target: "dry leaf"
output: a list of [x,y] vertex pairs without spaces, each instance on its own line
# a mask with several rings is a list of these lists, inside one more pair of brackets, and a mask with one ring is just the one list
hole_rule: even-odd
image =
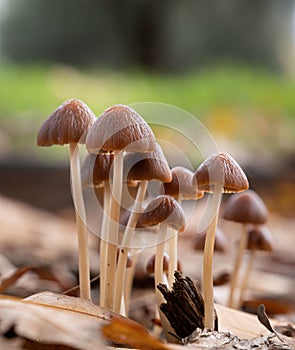
[[37,293],[23,300],[39,305],[49,306],[67,311],[73,311],[79,313],[84,314],[90,317],[94,317],[103,320],[111,320],[114,315],[116,314],[107,309],[94,304],[90,301],[76,297],[73,297],[47,291],[45,292]]
[[2,296],[0,299],[0,330],[2,334],[13,327],[17,335],[35,341],[43,343],[65,345],[79,349],[88,350],[95,349],[103,349],[103,343],[102,343],[99,329],[104,322],[102,318],[90,316],[87,313],[72,311],[70,309],[54,307],[47,305],[36,304],[32,301],[15,299]]
[[64,286],[58,279],[56,276],[49,271],[41,267],[26,265],[16,269],[11,275],[10,273],[8,277],[4,277],[1,282],[0,289],[0,293],[3,293],[6,289],[12,285],[17,281],[25,274],[28,272],[33,272],[37,274],[41,279],[44,279],[58,283],[62,289],[65,289],[69,286]]
[[102,331],[104,338],[118,344],[122,344],[126,345],[142,350],[170,350],[167,346],[159,340],[151,336],[144,327],[138,324],[135,324],[127,319],[118,318],[114,317],[110,324],[103,326]]

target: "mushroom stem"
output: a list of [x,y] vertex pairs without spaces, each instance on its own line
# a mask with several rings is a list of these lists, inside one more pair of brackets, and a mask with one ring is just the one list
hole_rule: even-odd
[[235,303],[235,293],[237,285],[238,277],[238,275],[242,261],[243,257],[243,254],[247,246],[248,240],[248,234],[245,223],[244,225],[243,223],[243,230],[242,235],[240,241],[238,252],[235,260],[234,269],[232,273],[230,286],[230,290],[228,302],[228,306],[230,307],[234,307]]
[[204,327],[207,329],[214,330],[214,305],[213,282],[213,259],[215,238],[215,234],[217,226],[218,215],[219,209],[208,227],[206,237],[204,250],[203,263],[203,283],[204,305]]
[[123,169],[123,151],[115,151],[113,165],[114,167],[112,192],[110,208],[110,219],[108,235],[107,244],[107,255],[106,278],[106,299],[105,306],[113,311],[114,303],[114,297],[115,277],[116,267],[119,226],[120,209],[121,205],[122,193]]
[[165,283],[164,272],[163,268],[164,250],[166,237],[167,233],[168,225],[164,223],[161,223],[159,229],[159,236],[158,243],[156,248],[155,265],[155,282],[156,298],[157,302],[158,310],[160,310],[160,306],[164,301],[164,299],[162,295],[158,289],[157,290],[157,285],[160,283]]
[[247,287],[248,283],[251,273],[253,270],[253,268],[256,256],[255,251],[256,250],[252,250],[251,249],[249,258],[247,262],[247,265],[243,280],[242,281],[240,289],[240,293],[238,303],[236,304],[236,308],[239,309],[241,308],[244,298],[244,293]]
[[71,175],[72,191],[73,199],[75,206],[75,211],[77,228],[78,238],[79,264],[79,277],[80,293],[80,297],[90,300],[91,299],[90,284],[89,261],[88,252],[88,233],[86,225],[86,215],[83,197],[81,181],[80,164],[79,156],[78,147],[78,143],[70,143],[70,165]]
[[135,273],[136,263],[137,265],[138,257],[139,253],[132,256],[132,265],[126,269],[126,274],[124,288],[124,296],[125,308],[126,316],[128,317],[130,306],[130,302],[132,289],[133,281]]
[[106,278],[107,255],[107,246],[106,235],[108,231],[109,222],[110,208],[110,185],[109,181],[104,181],[104,197],[103,201],[104,211],[103,215],[101,228],[100,247],[100,306],[105,306],[105,298]]
[[[170,288],[172,287],[174,280],[174,273],[177,269],[178,251],[177,253],[178,247],[178,234],[176,231],[169,241],[169,253],[168,272],[168,283]],[[180,194],[178,197],[178,202],[181,206],[182,201],[182,197]]]
[[116,272],[115,283],[115,305],[114,312],[120,312],[120,307],[122,299],[123,294],[125,277],[126,273],[126,267],[128,255],[129,248],[133,238],[135,228],[142,210],[142,205],[145,197],[148,181],[141,181],[139,185],[133,208],[128,221],[124,234],[122,242],[118,260],[118,264]]

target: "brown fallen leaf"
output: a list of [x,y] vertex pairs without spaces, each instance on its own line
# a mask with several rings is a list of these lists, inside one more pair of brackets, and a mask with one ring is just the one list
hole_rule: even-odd
[[[77,297],[73,297],[52,292],[48,291],[35,294],[23,299],[24,302],[29,302],[38,305],[48,306],[53,308],[65,310],[79,313],[84,314],[90,317],[94,317],[102,320],[106,320],[110,321],[116,314],[107,309],[94,304],[90,300],[82,299]],[[120,315],[117,316],[120,317]]]
[[2,293],[9,287],[19,280],[22,276],[28,272],[33,272],[38,275],[41,279],[44,279],[55,282],[60,285],[61,288],[64,289],[68,288],[68,286],[63,285],[63,283],[52,273],[48,270],[44,268],[36,266],[26,265],[17,269],[11,274],[8,276],[3,278],[0,285],[0,293]]
[[51,344],[51,345],[58,344],[83,350],[100,349],[104,348],[99,329],[106,321],[102,318],[89,315],[85,312],[79,312],[64,308],[55,307],[48,305],[36,304],[32,301],[0,296],[0,330],[1,334],[12,328],[18,336],[40,343]]
[[144,327],[139,324],[132,323],[127,319],[125,319],[114,317],[110,323],[103,326],[102,329],[102,334],[104,338],[115,343],[119,344],[123,344],[137,349],[144,350],[169,350],[169,347],[167,346],[159,340],[151,336]]

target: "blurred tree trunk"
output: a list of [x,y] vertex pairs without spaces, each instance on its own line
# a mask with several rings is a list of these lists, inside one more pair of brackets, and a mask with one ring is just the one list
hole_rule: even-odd
[[40,60],[64,62],[72,64],[96,64],[120,67],[137,65],[152,69],[172,71],[182,71],[211,62],[230,59],[265,65],[273,69],[280,68],[283,61],[288,61],[289,50],[294,44],[293,35],[294,0],[262,0],[253,1],[245,0],[210,0],[206,1],[196,0],[99,0],[61,0],[57,2],[49,0],[10,0],[6,4],[1,23],[0,38],[4,55],[16,61],[36,61]]

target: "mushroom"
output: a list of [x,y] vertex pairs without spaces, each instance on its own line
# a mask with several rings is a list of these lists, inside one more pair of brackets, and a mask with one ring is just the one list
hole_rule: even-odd
[[185,219],[183,211],[181,207],[177,201],[173,197],[166,195],[159,195],[150,202],[147,206],[142,214],[140,219],[140,223],[144,226],[150,226],[159,225],[158,241],[156,248],[155,271],[155,286],[156,290],[157,302],[158,308],[163,300],[162,296],[157,289],[157,285],[164,282],[163,279],[163,268],[164,250],[165,242],[167,238],[167,230],[168,226],[175,230],[179,232],[183,231],[185,224]]
[[86,148],[91,153],[105,152],[114,153],[112,193],[110,209],[110,217],[109,230],[107,240],[107,256],[106,307],[113,309],[114,305],[114,289],[116,265],[116,254],[118,242],[119,220],[122,195],[123,167],[123,157],[125,151],[142,153],[155,151],[155,137],[149,126],[137,112],[128,106],[122,105],[115,105],[104,111],[92,126],[89,131],[86,140]]
[[243,253],[247,246],[248,235],[247,230],[247,224],[263,224],[267,221],[268,211],[264,203],[258,194],[252,190],[248,190],[247,192],[234,194],[228,201],[224,208],[223,215],[223,219],[232,221],[240,223],[243,225],[243,230],[239,246],[234,265],[234,267],[231,279],[230,290],[228,302],[228,307],[234,307],[235,302],[234,300],[235,296],[234,296],[237,284],[238,276],[243,256]]
[[89,128],[94,122],[96,118],[93,112],[89,109],[87,105],[81,101],[76,99],[71,99],[66,101],[55,110],[47,119],[43,124],[38,132],[37,141],[38,146],[45,146],[69,144],[70,152],[70,165],[72,193],[75,209],[78,238],[79,262],[79,273],[80,295],[82,298],[91,299],[90,286],[88,247],[88,233],[85,225],[86,221],[86,215],[82,192],[81,183],[80,163],[79,159],[78,144],[85,143],[85,136]]
[[[183,200],[195,200],[199,199],[203,197],[204,193],[203,191],[199,191],[193,184],[193,179],[194,173],[188,169],[181,166],[177,166],[171,169],[172,177],[171,182],[165,183],[164,188],[165,194],[172,196],[181,204]],[[169,269],[168,276],[169,286],[171,287],[173,283],[174,279],[174,273],[177,268],[177,253],[178,245],[177,243],[178,239],[178,235],[173,235],[169,241]]]
[[91,186],[98,187],[103,187],[103,212],[102,221],[100,229],[100,273],[100,306],[105,306],[105,295],[106,273],[106,265],[107,259],[106,252],[107,254],[106,236],[108,229],[109,222],[110,198],[111,198],[110,191],[110,174],[111,168],[113,161],[114,155],[107,153],[100,153],[96,154],[88,154],[85,159],[83,163],[81,168],[81,172],[82,186],[85,187]]
[[237,162],[228,154],[223,152],[220,152],[209,157],[199,166],[194,175],[194,181],[198,190],[208,192],[213,192],[213,196],[215,194],[218,201],[214,215],[212,220],[208,226],[204,251],[203,264],[203,277],[204,307],[204,324],[205,328],[212,330],[214,329],[214,306],[213,283],[213,259],[215,235],[219,211],[221,193],[224,192],[228,193],[244,191],[244,190],[248,189],[249,184],[245,174]]
[[[214,246],[214,251],[222,253],[225,253],[228,247],[228,240],[226,236],[222,230],[218,227],[216,228]],[[204,232],[199,233],[198,232],[194,238],[194,242],[193,248],[196,250],[203,251],[205,246],[206,237],[207,231],[202,231]]]
[[118,263],[116,274],[115,297],[115,311],[120,313],[120,306],[123,295],[125,275],[126,273],[126,262],[127,256],[133,237],[133,233],[143,208],[142,208],[147,189],[148,181],[155,180],[166,182],[171,181],[171,172],[165,157],[159,144],[156,143],[155,151],[143,154],[134,153],[130,153],[125,156],[124,166],[127,172],[128,170],[127,179],[130,181],[139,181],[139,186],[132,210],[128,220],[122,240]]
[[270,232],[266,226],[262,225],[248,225],[247,228],[248,238],[247,249],[250,255],[247,264],[246,269],[240,288],[240,294],[239,299],[237,305],[237,309],[240,308],[244,299],[244,293],[248,284],[249,279],[253,268],[256,256],[258,251],[271,252],[273,251],[272,237]]

